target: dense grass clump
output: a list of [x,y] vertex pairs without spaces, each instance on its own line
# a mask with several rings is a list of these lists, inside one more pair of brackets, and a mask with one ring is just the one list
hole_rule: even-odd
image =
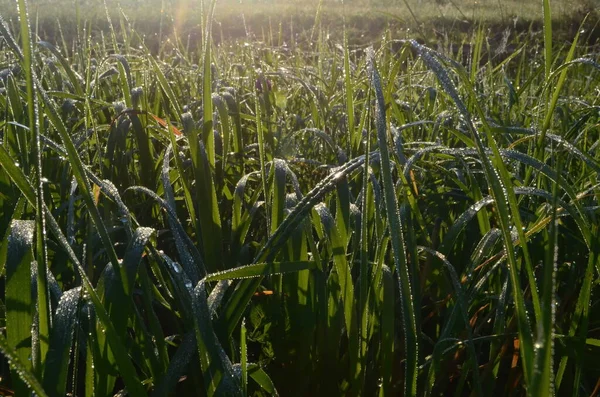
[[485,27],[476,28],[463,43],[441,43],[436,49],[386,33],[376,48],[349,47],[345,30],[341,43],[331,42],[317,19],[306,31],[312,45],[286,43],[273,31],[259,40],[212,41],[214,2],[203,9],[202,38],[195,46],[178,39],[163,43],[155,55],[124,17],[114,22],[108,15],[109,30],[96,37],[83,25],[78,36],[50,43],[31,34],[25,0],[19,0],[20,26],[11,28],[2,20],[0,123],[0,257],[2,387],[6,393],[48,395],[314,395],[591,395],[599,389],[600,317],[598,300],[600,187],[599,110],[600,65],[595,49],[580,45],[578,33],[569,44],[553,43],[549,1],[544,1],[544,36],[507,35],[500,49],[486,45]]

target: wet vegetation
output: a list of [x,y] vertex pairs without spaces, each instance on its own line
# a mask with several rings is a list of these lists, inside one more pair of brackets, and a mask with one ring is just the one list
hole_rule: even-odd
[[552,17],[554,2],[538,2],[539,19],[519,27],[467,22],[455,31],[445,25],[433,35],[425,23],[397,30],[390,17],[378,33],[361,39],[354,14],[342,7],[338,26],[321,3],[308,21],[291,26],[279,22],[245,26],[242,34],[229,35],[213,3],[202,3],[195,34],[160,17],[151,36],[140,17],[102,5],[102,25],[77,6],[74,20],[45,20],[27,10],[37,5],[21,0],[0,25],[0,208],[1,392],[8,395],[64,396],[151,395],[267,396],[348,395],[596,395],[600,387],[600,303],[598,296],[600,265],[600,68],[596,43],[598,16],[593,13],[563,24]]

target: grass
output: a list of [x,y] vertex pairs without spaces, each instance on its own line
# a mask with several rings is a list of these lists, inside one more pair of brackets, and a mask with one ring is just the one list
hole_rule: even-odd
[[66,20],[58,18],[48,39],[28,8],[39,4],[18,1],[19,22],[2,20],[0,123],[0,318],[1,384],[3,394],[72,395],[401,395],[596,395],[599,389],[600,318],[598,313],[600,160],[598,141],[600,65],[593,45],[597,16],[591,13],[570,36],[556,36],[560,6],[547,0],[536,4],[543,30],[509,31],[496,43],[485,34],[493,19],[419,42],[385,23],[374,48],[364,48],[353,31],[356,9],[346,8],[339,38],[328,36],[330,4],[288,34],[276,24],[265,25],[257,38],[246,27],[243,39],[228,40],[215,2],[202,4],[198,26],[202,40],[184,36],[168,22],[170,16],[144,22],[158,29],[158,39],[143,35],[144,20],[102,5],[103,30],[99,19],[84,18],[83,5],[76,9],[76,32],[65,34]]

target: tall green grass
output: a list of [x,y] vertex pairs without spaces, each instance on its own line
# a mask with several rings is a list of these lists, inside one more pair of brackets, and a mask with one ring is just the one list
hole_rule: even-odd
[[[341,45],[330,42],[320,12],[305,33],[315,43],[286,45],[271,30],[255,41],[250,31],[244,41],[215,44],[211,36],[215,1],[202,5],[202,39],[197,48],[178,39],[163,43],[156,57],[141,36],[132,31],[126,15],[110,20],[110,40],[93,36],[86,21],[78,21],[80,36],[53,44],[33,35],[25,0],[19,0],[20,26],[0,23],[2,72],[0,106],[0,231],[2,387],[17,395],[192,395],[483,395],[590,395],[598,388],[600,343],[597,293],[600,265],[598,228],[600,157],[598,142],[600,64],[576,36],[568,46],[557,48],[548,25],[543,37],[511,35],[514,53],[500,58],[486,41],[484,26],[477,28],[458,54],[451,48],[434,49],[411,40],[398,40],[390,30],[374,49],[351,47],[345,32]],[[544,0],[545,22],[551,24],[549,2]]]

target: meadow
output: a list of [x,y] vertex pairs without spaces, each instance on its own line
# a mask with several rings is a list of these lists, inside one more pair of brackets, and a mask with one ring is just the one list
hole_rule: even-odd
[[600,394],[600,70],[598,34],[599,13],[592,0],[566,4],[547,0],[521,2],[423,1],[295,4],[150,1],[143,3],[35,1],[0,2],[0,211],[0,394],[10,396],[188,396],[415,396],[548,395],[593,396]]

